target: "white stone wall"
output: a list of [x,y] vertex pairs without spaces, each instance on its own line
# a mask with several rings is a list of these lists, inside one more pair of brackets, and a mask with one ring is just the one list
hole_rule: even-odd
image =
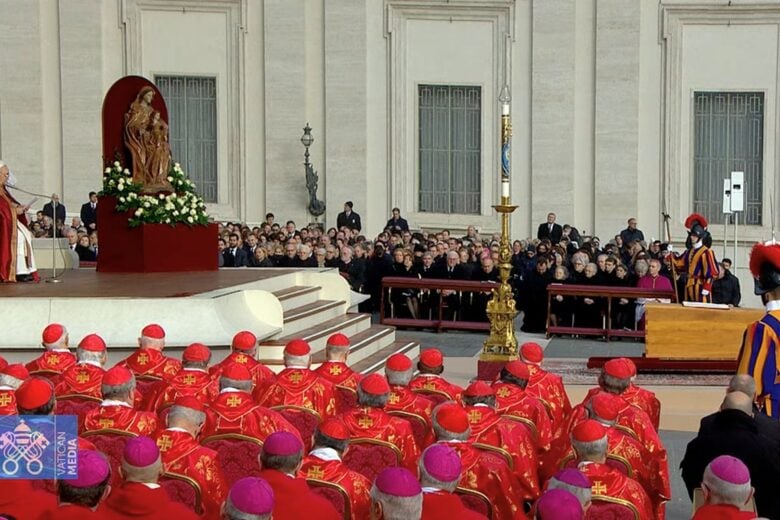
[[[606,241],[621,229],[628,217],[636,216],[647,238],[665,237],[660,214],[664,206],[672,216],[672,235],[679,243],[684,237],[683,221],[691,208],[692,160],[692,92],[696,90],[759,90],[765,92],[764,225],[741,229],[736,269],[748,291],[747,252],[753,241],[770,236],[769,198],[780,199],[775,172],[779,161],[780,0],[718,2],[707,0],[136,0],[2,0],[0,8],[0,154],[30,191],[59,192],[70,212],[75,215],[89,190],[100,188],[100,107],[107,88],[123,74],[207,74],[218,79],[220,202],[209,209],[218,218],[259,222],[269,210],[281,220],[309,221],[303,166],[302,128],[308,120],[314,130],[312,161],[320,174],[319,196],[327,202],[326,224],[332,225],[345,200],[353,200],[369,236],[380,231],[394,205],[417,227],[462,229],[473,222],[487,232],[498,230],[498,220],[490,206],[498,198],[498,93],[505,80],[511,84],[513,127],[512,199],[519,207],[512,219],[514,237],[530,236],[549,211]],[[428,83],[481,85],[483,96],[483,214],[472,216],[424,214],[417,209],[417,84]],[[712,226],[717,243],[722,243],[723,228]]]

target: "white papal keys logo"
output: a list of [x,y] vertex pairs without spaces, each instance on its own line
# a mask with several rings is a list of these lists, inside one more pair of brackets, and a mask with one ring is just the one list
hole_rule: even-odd
[[12,476],[18,473],[23,463],[27,471],[30,475],[38,475],[43,471],[44,466],[41,460],[47,447],[50,445],[50,441],[40,432],[32,430],[22,419],[12,432],[6,432],[0,435],[0,450],[3,456],[2,470],[5,476]]

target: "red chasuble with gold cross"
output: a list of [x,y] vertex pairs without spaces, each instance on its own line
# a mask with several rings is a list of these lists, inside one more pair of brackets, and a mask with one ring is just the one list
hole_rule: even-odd
[[231,433],[244,435],[264,442],[267,437],[274,432],[285,431],[289,432],[300,438],[298,430],[277,412],[256,404],[249,393],[241,391],[222,391],[207,408],[207,419],[201,431],[201,439],[214,435]]

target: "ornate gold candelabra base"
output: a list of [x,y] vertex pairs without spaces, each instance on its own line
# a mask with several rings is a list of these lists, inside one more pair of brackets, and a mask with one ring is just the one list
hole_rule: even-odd
[[493,297],[487,304],[487,314],[491,325],[489,337],[485,340],[480,358],[481,362],[498,362],[502,365],[508,361],[518,359],[518,345],[515,333],[514,320],[518,312],[515,307],[515,302],[509,280],[512,267],[511,262],[512,252],[510,247],[509,224],[510,216],[518,206],[511,205],[509,197],[502,197],[501,204],[493,206],[501,215],[502,229],[499,250],[499,276],[500,286],[493,290]]

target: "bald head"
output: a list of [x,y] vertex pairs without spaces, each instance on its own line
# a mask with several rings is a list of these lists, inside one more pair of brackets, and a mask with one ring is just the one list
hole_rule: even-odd
[[738,392],[743,393],[753,399],[755,398],[756,388],[756,382],[752,376],[745,374],[737,374],[732,377],[727,388],[727,393]]
[[738,410],[748,415],[753,416],[753,407],[752,409],[753,402],[751,397],[741,392],[730,392],[725,397],[721,406],[721,410]]

